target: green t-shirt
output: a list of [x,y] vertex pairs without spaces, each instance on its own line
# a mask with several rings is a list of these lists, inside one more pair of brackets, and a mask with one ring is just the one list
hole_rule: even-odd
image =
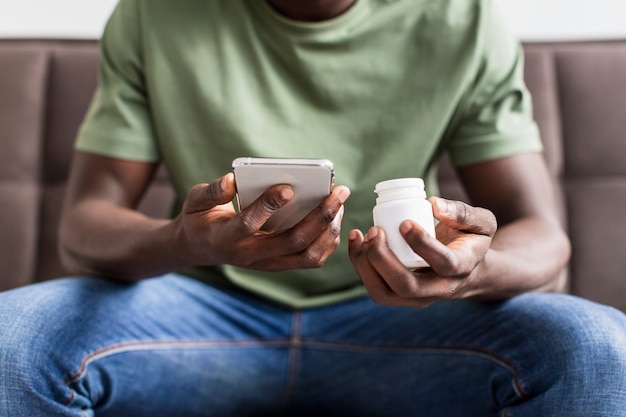
[[191,269],[185,273],[210,282],[228,282],[289,306],[309,307],[365,295],[365,291],[348,258],[346,233],[354,227],[365,231],[373,224],[371,211],[375,202],[374,185],[381,180],[403,177],[424,177],[430,194],[437,194],[434,172],[435,162],[445,148],[456,165],[465,165],[518,153],[541,151],[541,144],[522,74],[523,58],[520,46],[508,30],[490,0],[359,0],[345,13],[334,19],[317,23],[296,22],[280,16],[264,0],[121,0],[109,21],[101,42],[100,84],[78,138],[77,150],[140,161],[162,161],[167,165],[177,196],[174,215],[192,185],[210,181],[229,171],[232,159],[242,156],[326,158],[335,162],[335,183],[349,186],[353,192],[345,207],[341,245],[320,269],[265,273],[228,266]]

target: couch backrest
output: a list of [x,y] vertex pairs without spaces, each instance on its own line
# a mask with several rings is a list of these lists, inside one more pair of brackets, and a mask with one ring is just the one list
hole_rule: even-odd
[[[57,256],[57,227],[70,163],[71,151],[77,130],[92,96],[97,80],[97,67],[99,55],[97,43],[92,41],[70,41],[0,40],[0,290],[65,275]],[[151,214],[164,216],[172,196],[165,174],[160,172],[155,183],[144,199],[142,210]]]
[[[626,250],[626,138],[626,41],[602,42],[525,45],[527,83],[533,94],[536,117],[543,135],[550,172],[561,186],[558,191],[563,204],[563,219],[572,239],[574,252],[570,268],[571,292],[626,309]],[[96,84],[98,55],[97,43],[92,41],[74,41],[0,40],[0,290],[65,275],[56,255],[56,232],[68,170],[72,143]],[[165,215],[173,195],[163,169],[141,205],[142,211],[159,216]],[[440,171],[442,194],[454,198],[465,198],[448,162],[444,157]]]
[[555,173],[559,176],[565,197],[569,233],[573,244],[573,255],[570,263],[572,292],[594,300],[602,301],[626,310],[626,54],[626,41],[536,45],[528,45],[528,83],[536,98],[537,114],[547,143],[552,149]]
[[[534,114],[540,128],[545,148],[545,156],[551,173],[559,186],[558,192],[563,208],[562,218],[572,241],[573,253],[569,268],[570,292],[594,300],[609,304],[626,311],[626,40],[612,41],[525,44],[525,79],[533,96]],[[451,170],[445,160],[441,170],[442,193],[463,198],[460,186],[453,178]]]

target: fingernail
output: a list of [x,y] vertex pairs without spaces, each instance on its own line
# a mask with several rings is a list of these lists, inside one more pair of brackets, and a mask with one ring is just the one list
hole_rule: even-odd
[[220,187],[221,191],[226,191],[228,188],[228,179],[229,179],[228,175],[226,175],[222,177],[220,183]]
[[370,228],[365,238],[368,241],[374,239],[378,234],[378,229],[375,227],[371,227],[373,228]]
[[400,232],[404,234],[408,233],[411,229],[412,228],[411,224],[407,221],[403,221],[400,225]]
[[448,213],[448,205],[447,201],[441,198],[435,198],[434,202],[435,202],[437,209],[440,213],[444,214]]
[[342,187],[341,188],[338,197],[342,204],[346,202],[350,195],[350,191],[348,188]]
[[294,194],[293,190],[289,187],[285,187],[281,189],[280,194],[281,198],[284,200],[290,200],[292,197],[293,199]]
[[351,230],[348,235],[348,239],[352,241],[357,239],[359,234],[357,230]]

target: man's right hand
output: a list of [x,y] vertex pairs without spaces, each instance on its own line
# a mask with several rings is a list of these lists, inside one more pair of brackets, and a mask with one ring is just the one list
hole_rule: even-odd
[[261,225],[280,207],[288,203],[294,195],[291,187],[284,185],[274,186],[242,213],[236,214],[232,202],[235,195],[234,177],[230,173],[208,184],[195,185],[189,192],[180,215],[173,220],[152,218],[140,213],[136,208],[156,169],[156,164],[112,158],[76,151],[74,158],[59,235],[60,254],[66,268],[74,274],[98,275],[111,279],[128,282],[159,275],[191,266],[227,264],[262,270],[279,270],[320,267],[339,244],[339,234],[344,202],[350,193],[346,187],[338,187],[315,209],[294,227],[280,232],[270,233],[260,231]]
[[325,200],[299,223],[290,229],[276,232],[266,232],[261,230],[262,226],[277,210],[290,202],[295,194],[289,185],[277,185],[270,188],[252,204],[239,214],[235,212],[232,202],[236,193],[234,176],[230,173],[208,184],[198,184],[189,191],[181,213],[174,221],[178,228],[177,247],[186,253],[180,253],[190,265],[207,265],[228,264],[247,268],[270,271],[320,267],[339,244],[339,239],[343,209],[343,204],[349,196],[349,190],[342,186],[337,186]]

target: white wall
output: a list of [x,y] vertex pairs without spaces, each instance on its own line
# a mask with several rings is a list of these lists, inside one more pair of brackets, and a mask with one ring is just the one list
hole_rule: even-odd
[[626,0],[498,0],[513,27],[522,39],[539,41],[544,40],[573,40],[596,39],[626,39]]
[[[525,40],[545,40],[626,38],[626,0],[497,0],[520,37]],[[0,37],[23,37],[98,38],[108,16],[118,0],[0,0]]]
[[0,0],[0,37],[53,38],[95,38],[99,37],[108,16],[118,0]]

